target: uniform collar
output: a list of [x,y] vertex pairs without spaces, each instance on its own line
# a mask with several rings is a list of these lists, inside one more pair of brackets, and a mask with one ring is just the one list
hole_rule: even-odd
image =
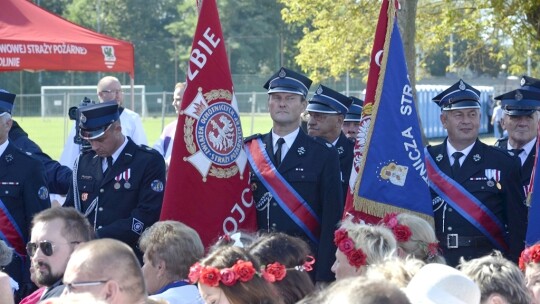
[[462,164],[465,159],[472,149],[476,142],[476,141],[471,144],[471,145],[460,151],[453,147],[451,143],[447,139],[447,152],[448,156],[452,156],[454,152],[459,152],[463,153],[463,157],[460,158],[460,163]]
[[9,144],[9,140],[7,140],[2,144],[0,146],[0,156],[4,154],[2,153],[4,153],[6,149]]
[[117,160],[119,156],[124,149],[127,144],[128,141],[127,136],[124,136],[124,141],[122,145],[111,155],[113,158],[113,163]]
[[[523,165],[529,154],[530,154],[536,143],[536,137],[534,137],[534,138],[522,147],[522,148],[524,151],[517,156],[519,156],[521,160],[521,164]],[[507,150],[511,150],[514,149],[510,144],[510,143],[509,139],[507,142]]]
[[[293,144],[299,132],[300,128],[298,127],[297,129],[290,133],[284,136],[280,136],[285,140],[285,143],[289,149]],[[274,148],[275,148],[277,144],[277,140],[281,137],[278,135],[272,130],[272,143]]]

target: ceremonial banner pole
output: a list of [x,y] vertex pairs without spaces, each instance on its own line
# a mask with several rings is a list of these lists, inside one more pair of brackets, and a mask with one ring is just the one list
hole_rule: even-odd
[[539,186],[540,180],[536,177],[537,171],[538,159],[540,144],[540,125],[538,125],[536,145],[536,152],[534,165],[530,182],[527,193],[527,201],[530,206],[529,211],[527,232],[526,235],[526,245],[531,246],[540,241],[540,225],[537,223],[540,218],[540,184]]
[[433,223],[433,212],[428,184],[419,122],[413,96],[413,90],[409,80],[402,42],[397,23],[396,12],[397,1],[385,0],[382,5],[372,53],[368,83],[362,117],[362,125],[355,148],[355,164],[353,168],[353,175],[357,172],[352,203],[349,197],[345,211],[359,217],[367,222],[376,222],[388,212],[405,212],[415,214]]

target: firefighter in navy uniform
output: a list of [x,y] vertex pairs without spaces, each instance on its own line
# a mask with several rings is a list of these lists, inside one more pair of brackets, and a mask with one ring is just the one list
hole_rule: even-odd
[[[506,151],[485,144],[478,140],[480,121],[480,92],[461,80],[432,99],[442,108],[440,119],[449,136],[441,144],[427,147],[430,156],[439,172],[434,175],[429,175],[432,193],[436,233],[445,257],[449,265],[456,266],[461,256],[467,259],[476,258],[489,253],[494,249],[500,249],[515,262],[523,248],[527,221],[527,213],[518,159],[512,156]],[[446,191],[446,196],[441,194],[441,189]],[[436,184],[441,180],[446,182]]]
[[503,111],[502,123],[504,127],[508,132],[508,136],[498,140],[496,146],[509,151],[520,159],[522,169],[523,185],[528,189],[535,160],[536,150],[537,129],[540,117],[540,86],[540,80],[528,76],[524,76],[521,81],[521,86],[520,88],[494,98],[500,100]]
[[345,117],[342,129],[343,133],[347,136],[347,138],[351,139],[355,141],[359,132],[360,127],[361,115],[363,107],[363,100],[352,96],[348,97],[352,100],[352,102]]
[[300,128],[300,116],[306,108],[307,104],[306,98],[311,80],[304,76],[282,67],[279,72],[272,76],[264,86],[268,91],[269,96],[268,103],[273,125],[271,132],[262,135],[258,134],[245,139],[251,167],[251,186],[257,210],[258,229],[269,231],[278,231],[301,237],[310,243],[316,260],[314,278],[318,282],[329,282],[335,279],[331,269],[335,259],[335,247],[333,243],[333,234],[342,214],[343,206],[338,153],[331,144],[323,140],[306,135]]
[[74,179],[67,196],[64,206],[73,206],[87,217],[94,228],[99,238],[112,238],[122,241],[131,246],[140,258],[141,254],[136,245],[141,233],[159,219],[164,192],[165,174],[165,165],[163,157],[156,151],[146,146],[135,144],[130,138],[123,135],[119,119],[118,106],[117,102],[105,102],[98,104],[79,108],[80,126],[80,136],[91,144],[92,150],[79,156],[75,162],[74,171]]
[[14,251],[13,261],[4,269],[19,285],[19,289],[15,296],[18,300],[32,292],[35,287],[30,279],[29,268],[29,260],[26,254],[25,246],[29,239],[29,231],[32,218],[37,213],[50,207],[50,203],[44,168],[41,162],[32,157],[30,153],[23,152],[7,138],[13,122],[11,116],[15,95],[0,89],[0,239],[4,240]]
[[353,100],[348,97],[322,85],[320,85],[313,96],[309,101],[307,108],[309,114],[308,127],[308,135],[323,138],[334,146],[338,150],[340,165],[343,199],[344,203],[348,189],[354,154],[354,141],[347,138],[342,129],[344,119]]

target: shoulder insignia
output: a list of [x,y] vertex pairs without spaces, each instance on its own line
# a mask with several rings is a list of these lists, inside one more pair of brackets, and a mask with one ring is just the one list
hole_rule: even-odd
[[150,186],[151,186],[151,188],[154,192],[158,192],[158,193],[163,191],[164,190],[164,186],[162,181],[157,179],[153,181]]
[[144,223],[141,221],[135,218],[133,218],[132,223],[132,231],[140,235],[144,230]]
[[49,197],[49,193],[47,187],[43,186],[41,186],[38,191],[38,196],[41,200],[45,200]]
[[246,143],[254,139],[256,139],[262,137],[262,134],[258,133],[245,138],[244,141],[244,143]]

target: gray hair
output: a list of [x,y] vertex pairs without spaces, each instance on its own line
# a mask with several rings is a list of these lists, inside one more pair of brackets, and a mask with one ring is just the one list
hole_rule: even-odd
[[10,264],[12,260],[13,254],[13,249],[7,245],[7,243],[2,240],[0,240],[0,267],[6,266]]

